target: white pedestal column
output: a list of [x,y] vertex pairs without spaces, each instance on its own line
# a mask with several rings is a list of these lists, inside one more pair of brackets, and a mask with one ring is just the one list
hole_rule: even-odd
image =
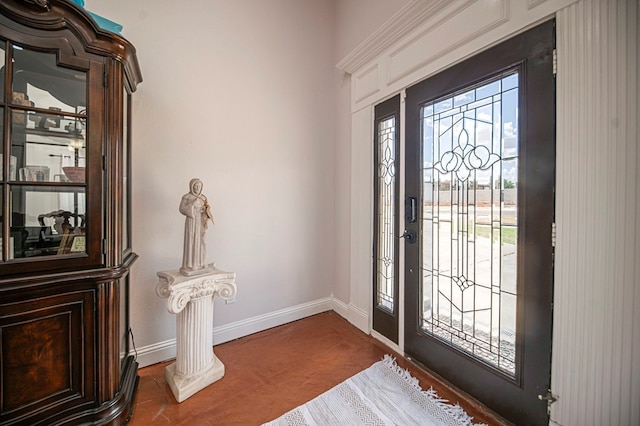
[[177,345],[176,362],[166,367],[166,379],[177,401],[181,402],[224,376],[224,365],[213,353],[213,307],[215,294],[228,301],[232,301],[237,292],[235,281],[235,273],[220,271],[211,264],[212,271],[207,273],[195,276],[183,276],[178,270],[158,272],[159,281],[156,291],[159,296],[168,299],[168,311],[177,315],[176,322],[176,335]]

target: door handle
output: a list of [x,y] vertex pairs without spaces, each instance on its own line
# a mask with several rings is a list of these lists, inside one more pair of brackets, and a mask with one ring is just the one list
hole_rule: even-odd
[[417,201],[416,197],[407,197],[405,204],[405,220],[409,223],[415,223],[417,220]]
[[415,231],[413,230],[409,230],[405,229],[404,233],[400,236],[397,238],[404,238],[407,242],[411,244],[415,244],[417,241],[417,235]]

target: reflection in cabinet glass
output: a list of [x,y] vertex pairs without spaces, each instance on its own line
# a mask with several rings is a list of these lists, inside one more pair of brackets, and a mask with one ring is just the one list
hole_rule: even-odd
[[[55,256],[73,254],[82,254],[86,252],[86,209],[85,184],[87,128],[86,124],[87,96],[87,72],[66,68],[58,64],[55,53],[38,52],[10,43],[6,56],[12,64],[11,79],[12,92],[10,101],[11,121],[9,136],[11,143],[8,180],[11,206],[9,256],[4,252],[4,258],[8,260],[36,256]],[[50,183],[46,186],[32,186],[32,182]]]
[[[14,222],[23,223],[19,225],[12,225],[10,229],[13,240],[13,250],[15,258],[52,255],[60,255],[74,253],[85,253],[85,219],[86,215],[85,206],[85,188],[14,185],[11,189],[10,200],[21,200],[12,202],[14,208],[11,213]],[[16,210],[15,205],[23,206]]]

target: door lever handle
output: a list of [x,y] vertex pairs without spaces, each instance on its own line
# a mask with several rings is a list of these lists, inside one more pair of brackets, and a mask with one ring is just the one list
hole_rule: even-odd
[[404,233],[400,236],[397,238],[404,238],[408,243],[412,244],[416,243],[417,239],[417,235],[415,231],[413,230],[409,230],[405,229]]
[[417,201],[416,197],[408,197],[405,202],[405,220],[409,223],[415,223],[417,219]]

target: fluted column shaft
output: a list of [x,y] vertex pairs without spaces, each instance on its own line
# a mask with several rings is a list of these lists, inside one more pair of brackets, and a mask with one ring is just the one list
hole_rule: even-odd
[[213,345],[212,341],[213,327],[213,295],[196,299],[192,299],[178,315],[176,320],[177,330],[176,372],[180,375],[185,377],[189,377],[205,371],[213,365]]

